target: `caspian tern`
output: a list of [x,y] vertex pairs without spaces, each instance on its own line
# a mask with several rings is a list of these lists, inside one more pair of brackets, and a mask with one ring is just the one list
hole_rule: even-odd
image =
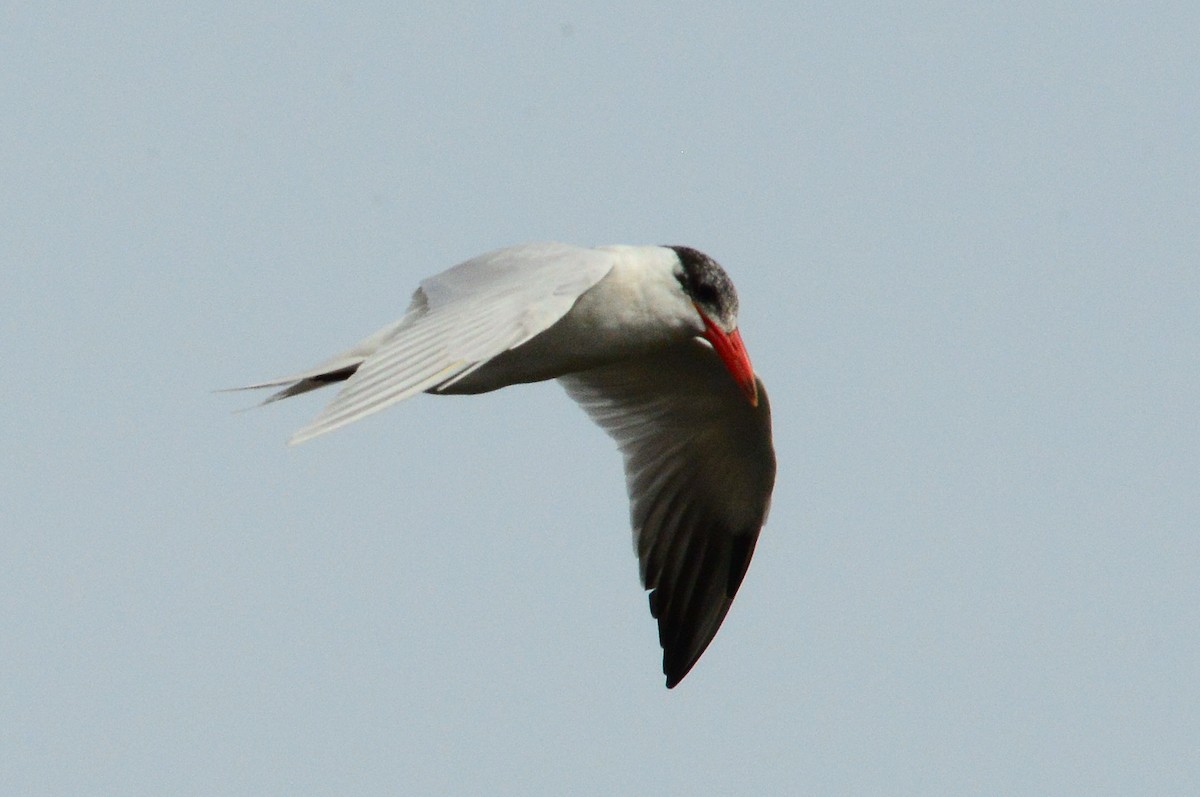
[[417,393],[476,394],[519,383],[555,379],[617,443],[624,458],[635,548],[652,615],[657,619],[667,687],[674,687],[693,667],[718,630],[743,579],[768,510],[776,474],[769,406],[763,383],[755,375],[737,327],[738,300],[732,282],[713,258],[683,246],[606,246],[587,248],[557,243],[534,243],[497,250],[466,261],[420,283],[403,318],[311,369],[240,389],[280,387],[264,404],[344,381],[344,387],[317,417],[289,440],[297,444],[358,420]]

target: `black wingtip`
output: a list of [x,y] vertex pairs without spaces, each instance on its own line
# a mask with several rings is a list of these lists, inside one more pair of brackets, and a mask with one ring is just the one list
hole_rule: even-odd
[[663,671],[666,678],[666,688],[672,689],[681,682],[690,672],[700,657],[698,656],[686,663],[679,661],[677,655],[674,661],[668,660],[668,654],[664,651],[664,660]]

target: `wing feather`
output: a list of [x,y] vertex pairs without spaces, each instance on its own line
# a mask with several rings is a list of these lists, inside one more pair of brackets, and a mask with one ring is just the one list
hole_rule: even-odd
[[637,359],[560,378],[568,392],[617,443],[624,456],[631,522],[644,587],[650,591],[651,614],[657,619],[667,685],[672,688],[687,674],[716,634],[741,583],[760,530],[767,516],[776,470],[768,397],[760,380],[758,407],[751,406],[712,348],[697,339]]
[[[563,244],[545,243],[511,247],[479,256],[422,282],[404,319],[366,340],[375,344],[373,350],[355,360],[357,369],[337,395],[313,421],[292,436],[290,443],[297,444],[355,421],[413,395],[461,379],[496,356],[523,343],[550,327],[569,311],[579,296],[602,279],[615,262],[611,253]],[[321,374],[316,370],[300,374],[302,379]],[[284,381],[272,381],[261,386],[288,384]]]

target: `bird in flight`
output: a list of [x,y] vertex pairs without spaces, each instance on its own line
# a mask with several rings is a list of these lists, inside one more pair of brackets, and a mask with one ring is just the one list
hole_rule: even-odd
[[685,246],[604,246],[589,248],[557,243],[531,243],[488,252],[420,282],[404,317],[311,369],[237,389],[279,388],[263,404],[345,382],[333,400],[289,441],[296,444],[334,430],[417,394],[477,394],[520,383],[558,379],[573,399],[616,441],[624,459],[634,543],[652,615],[657,621],[667,688],[673,688],[690,671],[716,634],[743,579],[768,511],[776,471],[768,397],[750,362],[737,325],[738,301],[733,284],[716,260]]

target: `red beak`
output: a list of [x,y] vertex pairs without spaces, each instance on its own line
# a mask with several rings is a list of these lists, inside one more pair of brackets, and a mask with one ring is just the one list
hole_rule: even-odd
[[718,355],[737,383],[746,395],[751,405],[756,407],[758,403],[757,385],[753,368],[739,332],[736,328],[730,333],[726,333],[701,311],[700,315],[706,328],[704,336],[712,345]]

